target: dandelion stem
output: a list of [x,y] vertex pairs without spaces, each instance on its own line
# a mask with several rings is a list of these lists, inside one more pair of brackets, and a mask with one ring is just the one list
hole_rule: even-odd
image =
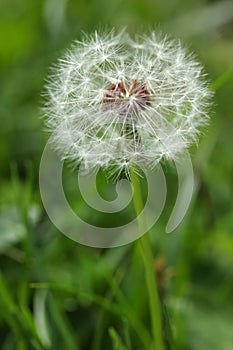
[[[141,250],[141,252],[144,264],[146,277],[146,281],[148,290],[149,302],[151,318],[153,342],[152,350],[164,350],[162,323],[161,310],[159,297],[154,267],[153,255],[149,238],[149,231],[139,239]],[[134,193],[133,198],[134,206],[138,221],[139,230],[146,231],[147,224],[144,216],[139,216],[143,208],[143,203],[140,182],[136,172],[132,169],[130,172],[131,183],[132,183],[134,189]]]

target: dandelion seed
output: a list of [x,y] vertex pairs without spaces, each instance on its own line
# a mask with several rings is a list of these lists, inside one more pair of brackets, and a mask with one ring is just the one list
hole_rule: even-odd
[[85,35],[82,41],[77,41],[66,55],[57,64],[53,71],[46,89],[47,102],[45,108],[46,120],[49,130],[52,134],[55,147],[63,159],[70,161],[74,166],[78,166],[82,161],[87,172],[97,171],[100,167],[110,172],[117,178],[124,170],[127,174],[129,167],[137,165],[152,168],[162,160],[173,160],[180,156],[184,150],[197,141],[201,128],[208,122],[208,110],[211,94],[207,86],[201,65],[189,55],[179,42],[174,41],[153,32],[148,36],[139,36],[133,39],[129,37],[125,31],[116,34],[112,31],[108,34],[101,34],[97,32],[89,36]]

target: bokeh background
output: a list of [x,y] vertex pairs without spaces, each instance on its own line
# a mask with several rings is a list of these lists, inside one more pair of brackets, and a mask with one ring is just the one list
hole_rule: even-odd
[[[43,101],[41,95],[49,66],[60,56],[73,40],[81,37],[81,31],[90,32],[99,27],[120,28],[126,25],[130,33],[154,29],[161,30],[183,41],[202,61],[212,83],[212,88],[216,90],[211,122],[201,140],[199,147],[191,150],[196,180],[195,194],[187,216],[181,226],[169,236],[164,233],[167,219],[174,203],[177,186],[176,172],[168,166],[164,167],[168,183],[168,196],[165,212],[153,229],[151,236],[155,261],[155,271],[159,282],[168,349],[189,350],[231,350],[233,346],[233,186],[233,154],[232,150],[233,122],[233,5],[232,1],[184,0],[27,0],[0,0],[0,167],[1,171],[0,194],[0,349],[5,350],[45,349],[68,350],[117,350],[148,350],[149,316],[147,294],[145,287],[143,266],[137,244],[107,250],[89,248],[73,242],[57,231],[46,215],[40,197],[38,181],[38,173],[40,158],[48,136],[45,132],[40,110]],[[74,190],[75,182],[67,169],[67,188],[72,205],[88,218],[93,215],[85,204],[79,200]],[[103,180],[99,185],[107,197],[111,197],[112,187]],[[96,213],[95,219],[100,225],[105,223],[105,215]],[[110,219],[118,223],[119,217]]]

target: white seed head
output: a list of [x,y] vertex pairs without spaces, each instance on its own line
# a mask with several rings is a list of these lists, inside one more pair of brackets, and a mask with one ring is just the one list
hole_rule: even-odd
[[113,175],[117,178],[122,171],[128,172],[129,167],[134,165],[145,166],[152,168],[162,160],[173,160],[180,156],[192,143],[197,141],[201,128],[208,120],[208,110],[211,94],[207,86],[201,65],[176,41],[167,39],[160,34],[153,32],[148,36],[138,36],[133,39],[129,37],[124,30],[117,34],[113,32],[101,34],[95,32],[92,36],[85,35],[82,41],[76,41],[72,47],[53,69],[46,88],[46,94],[47,98],[44,110],[47,117],[46,121],[54,144],[63,159],[70,161],[75,167],[82,162],[86,171],[94,171],[100,168],[111,169]]

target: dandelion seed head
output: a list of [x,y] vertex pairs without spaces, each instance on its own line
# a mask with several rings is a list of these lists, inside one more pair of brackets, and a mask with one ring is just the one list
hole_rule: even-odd
[[143,35],[132,38],[124,31],[101,34],[96,31],[91,35],[84,35],[83,40],[75,42],[69,51],[61,58],[53,69],[46,87],[46,103],[44,108],[47,126],[52,135],[52,141],[62,158],[68,160],[76,167],[83,161],[85,170],[91,172],[100,168],[111,169],[113,177],[117,178],[122,171],[129,172],[130,166],[141,165],[152,168],[162,160],[175,160],[193,143],[197,142],[201,129],[208,121],[208,108],[210,104],[211,94],[208,88],[202,66],[184,49],[180,43],[153,32],[149,36]]

